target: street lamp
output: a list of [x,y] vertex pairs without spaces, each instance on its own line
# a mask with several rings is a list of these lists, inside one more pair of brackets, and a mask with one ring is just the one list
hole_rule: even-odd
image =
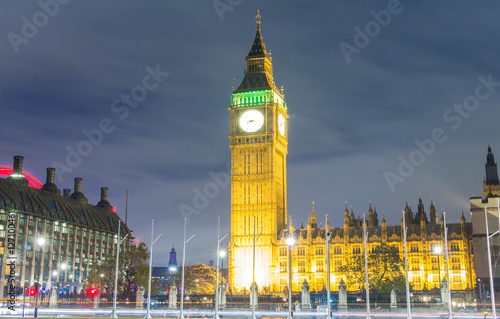
[[217,245],[217,252],[216,271],[216,275],[215,296],[215,304],[214,319],[219,319],[218,313],[219,303],[219,257],[221,256],[222,252],[221,250],[220,252],[220,242],[225,239],[228,235],[229,234],[227,234],[221,238],[220,237],[220,215],[218,218]]
[[330,242],[331,234],[327,228],[327,225],[329,225],[328,220],[328,215],[325,215],[326,222],[325,223],[325,236],[326,256],[326,260],[327,282],[327,310],[328,312],[327,319],[331,319],[331,315],[330,288],[331,290],[330,283]]
[[123,241],[127,238],[129,234],[125,235],[120,241],[121,230],[120,232],[121,224],[121,220],[119,220],[118,223],[117,242],[116,246],[117,250],[116,254],[115,275],[114,291],[113,306],[110,318],[118,318],[116,304],[117,306],[118,278],[118,270],[120,251],[120,247]]
[[187,217],[184,217],[184,226],[183,255],[182,265],[181,286],[181,301],[180,308],[179,319],[184,319],[183,311],[184,295],[184,276],[185,270],[185,255],[186,245],[195,235],[194,233],[190,238],[186,240],[186,239]]
[[[35,298],[35,304],[34,315],[35,319],[37,317],[38,307],[38,300],[40,281],[44,280],[43,279],[43,269],[41,263],[40,264],[40,270],[39,279],[36,286],[36,290],[37,292]],[[37,240],[37,244],[39,247],[39,255],[43,254],[42,250],[43,246],[45,243],[45,239],[41,237],[40,236]],[[41,256],[40,256],[40,260],[42,259]]]
[[436,253],[438,261],[438,269],[439,277],[438,275],[439,280],[439,284],[440,298],[440,303],[442,303],[442,299],[441,282],[441,277],[440,260],[440,255],[442,251],[441,246],[437,245],[434,248],[434,252]]
[[147,309],[145,317],[147,319],[151,319],[150,309],[151,299],[151,287],[152,271],[153,251],[153,247],[154,243],[158,240],[161,235],[161,233],[153,242],[154,220],[153,218],[152,220],[151,241],[150,249],[149,264],[148,288],[147,307]]
[[292,246],[294,245],[295,241],[292,234],[289,234],[289,236],[286,240],[286,243],[289,247],[289,256],[288,260],[289,266],[289,275],[288,300],[288,307],[289,312],[288,319],[293,319],[292,314],[292,264],[291,266],[292,259],[291,255],[292,251]]

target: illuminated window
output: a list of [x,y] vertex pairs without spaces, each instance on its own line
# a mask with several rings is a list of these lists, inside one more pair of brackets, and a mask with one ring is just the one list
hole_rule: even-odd
[[410,252],[419,252],[419,246],[417,245],[412,244],[411,247]]
[[303,247],[299,247],[298,250],[298,256],[305,256],[305,248]]
[[306,272],[305,261],[299,261],[298,264],[298,272],[300,273],[304,273]]
[[335,255],[339,255],[342,254],[342,247],[340,246],[334,246],[334,253]]
[[342,260],[340,259],[335,259],[334,266],[335,272],[340,272],[342,267]]
[[360,246],[354,246],[353,249],[353,254],[359,254],[361,253],[361,249]]
[[420,270],[420,262],[419,258],[412,258],[411,261],[411,270]]
[[317,261],[316,264],[316,272],[324,272],[324,263],[321,261]]
[[285,248],[280,248],[280,256],[287,256],[287,249]]
[[323,247],[316,247],[316,255],[323,255]]

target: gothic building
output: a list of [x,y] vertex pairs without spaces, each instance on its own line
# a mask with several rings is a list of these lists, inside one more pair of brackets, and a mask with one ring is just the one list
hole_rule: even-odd
[[[329,242],[331,271],[330,275],[331,289],[338,290],[338,284],[346,279],[341,270],[349,259],[364,254],[363,223],[361,217],[356,218],[352,209],[345,208],[343,227],[331,228],[328,222],[325,227],[318,227],[317,217],[313,207],[306,227],[294,228],[292,221],[289,228],[281,232],[278,245],[279,253],[279,266],[273,286],[273,291],[283,291],[288,284],[288,247],[285,240],[291,233],[297,242],[292,249],[292,291],[300,291],[302,283],[307,280],[312,291],[320,291],[326,287],[326,250],[325,231],[330,232],[331,237]],[[413,212],[407,202],[404,210],[407,229],[407,243],[409,280],[416,292],[427,289],[439,288],[441,282],[446,276],[446,260],[444,254],[444,218],[439,219],[434,203],[430,203],[429,214],[425,211],[422,199],[419,199],[417,211]],[[472,255],[472,224],[467,222],[462,211],[460,224],[447,224],[450,279],[451,290],[462,290],[474,288],[475,279]],[[388,226],[383,215],[379,225],[377,211],[370,204],[367,214],[367,248],[369,253],[382,243],[397,247],[402,260],[404,260],[403,229],[403,221],[398,226]],[[356,291],[363,287],[347,286],[347,290]],[[442,253],[436,253],[435,247],[442,247]]]
[[[287,106],[284,100],[283,89],[278,89],[274,81],[272,60],[262,39],[259,14],[257,14],[257,29],[253,44],[245,59],[244,77],[240,85],[233,91],[229,109],[230,120],[229,137],[231,153],[231,239],[229,245],[229,282],[233,292],[248,290],[254,280],[259,290],[282,292],[288,284],[288,247],[284,241],[291,233],[297,240],[292,252],[293,291],[299,291],[305,279],[313,291],[323,290],[326,283],[326,253],[325,232],[329,231],[332,235],[329,244],[330,252],[332,289],[336,289],[343,278],[340,271],[346,260],[363,253],[363,222],[345,207],[343,228],[331,228],[327,223],[324,228],[319,225],[313,208],[306,227],[295,228],[291,220],[287,226],[286,161],[288,140],[287,123]],[[431,202],[428,215],[420,198],[416,213],[406,204],[405,215],[408,227],[409,276],[415,290],[434,289],[446,275],[446,265],[444,256],[434,252],[434,247],[444,245],[444,223]],[[462,213],[461,223],[448,225],[448,237],[451,285],[452,290],[463,290],[474,287],[475,279],[472,256],[472,224],[468,223]],[[368,247],[370,251],[383,242],[397,247],[402,257],[404,252],[402,225],[388,226],[383,216],[380,224],[377,212],[370,205],[368,212]],[[350,291],[361,287],[348,287]],[[491,183],[491,178],[487,178],[486,183]],[[252,271],[255,257],[255,272]]]
[[[105,255],[114,255],[116,250],[118,227],[120,219],[107,199],[108,189],[105,187],[101,188],[101,198],[97,205],[89,204],[82,191],[82,178],[75,178],[75,187],[73,193],[68,189],[63,189],[63,196],[54,182],[55,168],[48,168],[46,183],[40,188],[30,187],[23,173],[23,157],[15,156],[13,172],[7,179],[0,178],[0,274],[6,274],[0,277],[0,293],[4,299],[10,294],[11,283],[16,291],[20,287],[32,287],[37,283],[46,290],[50,290],[54,283],[59,283],[70,291],[80,292],[93,265],[97,265],[103,260]],[[132,232],[121,222],[120,232],[122,237]],[[121,249],[127,251],[131,242],[126,240]]]

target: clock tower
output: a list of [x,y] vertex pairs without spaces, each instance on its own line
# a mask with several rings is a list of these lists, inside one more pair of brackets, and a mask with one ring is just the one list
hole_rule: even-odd
[[287,121],[287,109],[282,91],[277,88],[273,80],[272,60],[267,52],[261,36],[260,21],[261,15],[257,14],[257,30],[254,42],[246,58],[244,77],[241,83],[231,96],[230,113],[231,182],[231,232],[229,264],[229,280],[233,291],[249,290],[253,280],[253,254],[254,236],[258,239],[255,244],[255,281],[259,289],[266,287],[272,291],[277,289],[276,277],[278,253],[276,245],[280,231],[286,228],[287,201],[286,190]]

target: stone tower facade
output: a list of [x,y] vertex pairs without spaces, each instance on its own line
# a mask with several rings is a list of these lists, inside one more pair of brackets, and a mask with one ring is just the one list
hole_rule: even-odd
[[233,291],[248,290],[253,280],[252,272],[254,235],[260,236],[256,244],[255,258],[256,262],[255,280],[259,288],[264,287],[272,288],[277,256],[276,246],[278,235],[286,226],[286,207],[287,203],[286,186],[287,124],[287,109],[282,91],[276,87],[273,77],[272,60],[267,52],[261,35],[260,22],[260,15],[257,14],[257,32],[252,46],[246,58],[244,77],[240,85],[232,94],[230,108],[231,188],[231,238],[229,250],[229,278]]

